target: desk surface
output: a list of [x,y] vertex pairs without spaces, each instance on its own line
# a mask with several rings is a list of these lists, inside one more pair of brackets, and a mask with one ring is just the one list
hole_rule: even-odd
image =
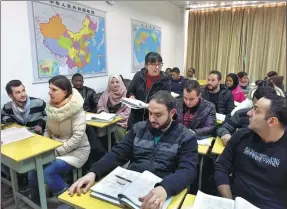
[[[87,124],[91,126],[99,128],[103,128],[116,123],[120,121],[121,120],[123,119],[120,117],[116,117],[113,121],[109,122],[101,122],[87,121]],[[86,114],[91,114],[93,113],[86,112]]]
[[195,197],[196,197],[195,195],[187,194],[183,203],[181,209],[191,209],[194,203]]
[[223,151],[225,147],[222,141],[219,137],[217,137],[212,149],[211,153],[214,154],[220,155]]
[[[93,209],[97,208],[104,209],[119,209],[120,207],[113,205],[95,198],[91,197],[89,192],[86,194],[82,194],[81,196],[77,196],[76,194],[72,197],[69,196],[67,191],[66,191],[58,197],[59,200],[65,203],[74,207],[77,207],[87,209]],[[186,188],[179,194],[173,198],[170,204],[167,209],[178,209],[183,200],[187,192]]]
[[[39,135],[35,134],[35,136],[12,143],[6,144],[1,146],[1,154],[18,162],[25,160],[38,155],[54,149],[62,145],[63,144],[59,142]],[[13,127],[22,127],[17,125],[13,125],[9,127],[15,126]]]
[[223,123],[223,121],[219,120],[217,120],[217,124],[220,125],[224,124]]
[[201,85],[205,85],[209,82],[206,80],[197,80],[200,86]]
[[[206,155],[208,152],[210,146],[208,146],[198,145],[198,153],[204,155]],[[213,141],[213,138],[210,138],[211,141]]]

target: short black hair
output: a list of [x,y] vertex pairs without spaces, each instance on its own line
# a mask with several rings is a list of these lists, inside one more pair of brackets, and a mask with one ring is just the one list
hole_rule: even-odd
[[270,77],[278,75],[277,72],[273,71],[271,71],[267,73],[267,76]]
[[11,94],[12,94],[12,87],[18,87],[22,85],[24,86],[20,80],[13,80],[9,81],[6,85],[6,91],[8,95]]
[[271,81],[267,80],[260,80],[262,81],[258,82],[257,86],[260,87],[264,86],[268,86],[272,88],[274,88],[274,85]]
[[276,117],[281,124],[282,124],[284,128],[287,124],[287,111],[286,98],[279,96],[276,94],[268,94],[263,97],[271,101],[270,109],[269,110],[266,115],[266,119],[270,118],[271,117]]
[[166,68],[165,72],[170,71],[171,71],[171,68]]
[[178,74],[180,73],[180,71],[178,67],[175,67],[171,69],[171,72],[174,72]]
[[260,86],[262,87],[258,87],[255,91],[253,95],[253,99],[256,98],[258,100],[266,95],[276,94],[276,91],[274,90],[275,89],[269,86]]
[[67,91],[67,93],[66,98],[70,96],[72,93],[72,87],[71,83],[67,77],[62,75],[58,75],[53,77],[49,80],[49,84],[51,84],[51,83],[61,89],[65,91]]
[[170,92],[162,90],[157,91],[152,97],[151,100],[155,100],[156,102],[160,104],[164,104],[167,108],[169,112],[170,111],[176,107],[176,101],[174,97],[170,94]]
[[83,76],[79,73],[75,73],[72,77],[72,81],[74,78],[80,76],[78,77],[82,77],[83,80]]
[[158,62],[162,63],[162,58],[160,54],[155,52],[148,52],[150,53],[146,54],[145,59],[145,64],[147,65],[149,63],[154,63]]
[[238,73],[237,72],[237,76],[240,78],[245,77],[243,76],[248,76],[248,74],[246,72],[242,71]]
[[200,93],[200,86],[197,80],[186,80],[184,84],[183,89],[185,89],[188,93],[194,91],[192,90],[196,91],[197,95],[201,94]]
[[221,80],[222,78],[222,76],[220,72],[216,70],[211,70],[213,71],[210,71],[209,75],[213,74],[217,75],[218,80]]

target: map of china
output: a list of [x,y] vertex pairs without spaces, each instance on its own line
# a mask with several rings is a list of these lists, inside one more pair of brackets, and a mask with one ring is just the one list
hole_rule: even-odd
[[69,31],[66,27],[62,22],[60,15],[56,15],[49,19],[49,23],[41,23],[40,26],[41,33],[43,34],[44,38],[43,44],[54,54],[60,57],[66,57],[67,59],[66,63],[71,70],[74,67],[82,68],[90,62],[91,57],[91,53],[89,47],[89,39],[93,39],[92,38],[96,32],[97,27],[97,23],[93,23],[89,16],[85,16],[85,18],[82,23],[82,27],[80,31],[75,33]]

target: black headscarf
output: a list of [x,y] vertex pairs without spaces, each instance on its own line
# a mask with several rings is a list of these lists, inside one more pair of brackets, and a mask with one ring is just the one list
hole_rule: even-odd
[[227,76],[227,77],[231,77],[233,81],[233,86],[228,89],[231,89],[232,90],[236,88],[239,84],[239,80],[237,74],[233,73],[229,73]]

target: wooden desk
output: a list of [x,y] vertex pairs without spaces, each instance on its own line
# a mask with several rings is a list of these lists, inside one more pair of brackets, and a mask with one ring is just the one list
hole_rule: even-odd
[[181,209],[192,209],[192,207],[194,203],[196,197],[195,195],[187,194],[183,203]]
[[[116,124],[118,122],[122,120],[122,118],[120,117],[116,117],[113,121],[109,122],[103,122],[87,121],[88,126],[89,125],[97,128],[105,128],[107,129],[108,141],[108,150],[112,149],[111,148],[111,134],[113,130],[113,128]],[[91,114],[93,113],[86,112],[86,114]]]
[[215,142],[211,151],[212,154],[216,154],[218,155],[222,154],[223,151],[225,147],[223,143],[221,138],[217,137]]
[[203,86],[207,84],[209,82],[206,80],[197,80],[200,86]]
[[[17,191],[19,190],[18,185],[16,172],[21,173],[25,173],[31,170],[35,169],[37,172],[39,191],[40,195],[41,209],[47,209],[47,205],[46,198],[44,181],[43,170],[43,165],[55,160],[55,149],[63,144],[61,143],[44,137],[36,134],[34,136],[20,141],[8,144],[2,145],[1,156],[1,162],[10,168],[11,180],[10,184],[13,190],[16,207],[19,207],[20,199],[28,204],[34,208],[40,208],[29,199],[25,197]],[[8,127],[13,127],[11,126],[22,127],[18,125],[13,125]]]
[[224,124],[223,123],[223,121],[219,120],[217,120],[217,124],[220,125]]
[[[120,207],[111,204],[100,200],[90,196],[90,191],[86,194],[82,194],[81,196],[77,196],[76,194],[72,197],[69,196],[67,191],[66,191],[58,197],[58,199],[66,204],[70,205],[77,208],[86,209],[93,209],[97,208],[102,209],[119,209]],[[179,194],[174,197],[173,198],[170,204],[167,209],[178,209],[181,204],[182,203],[187,192],[187,188]]]

